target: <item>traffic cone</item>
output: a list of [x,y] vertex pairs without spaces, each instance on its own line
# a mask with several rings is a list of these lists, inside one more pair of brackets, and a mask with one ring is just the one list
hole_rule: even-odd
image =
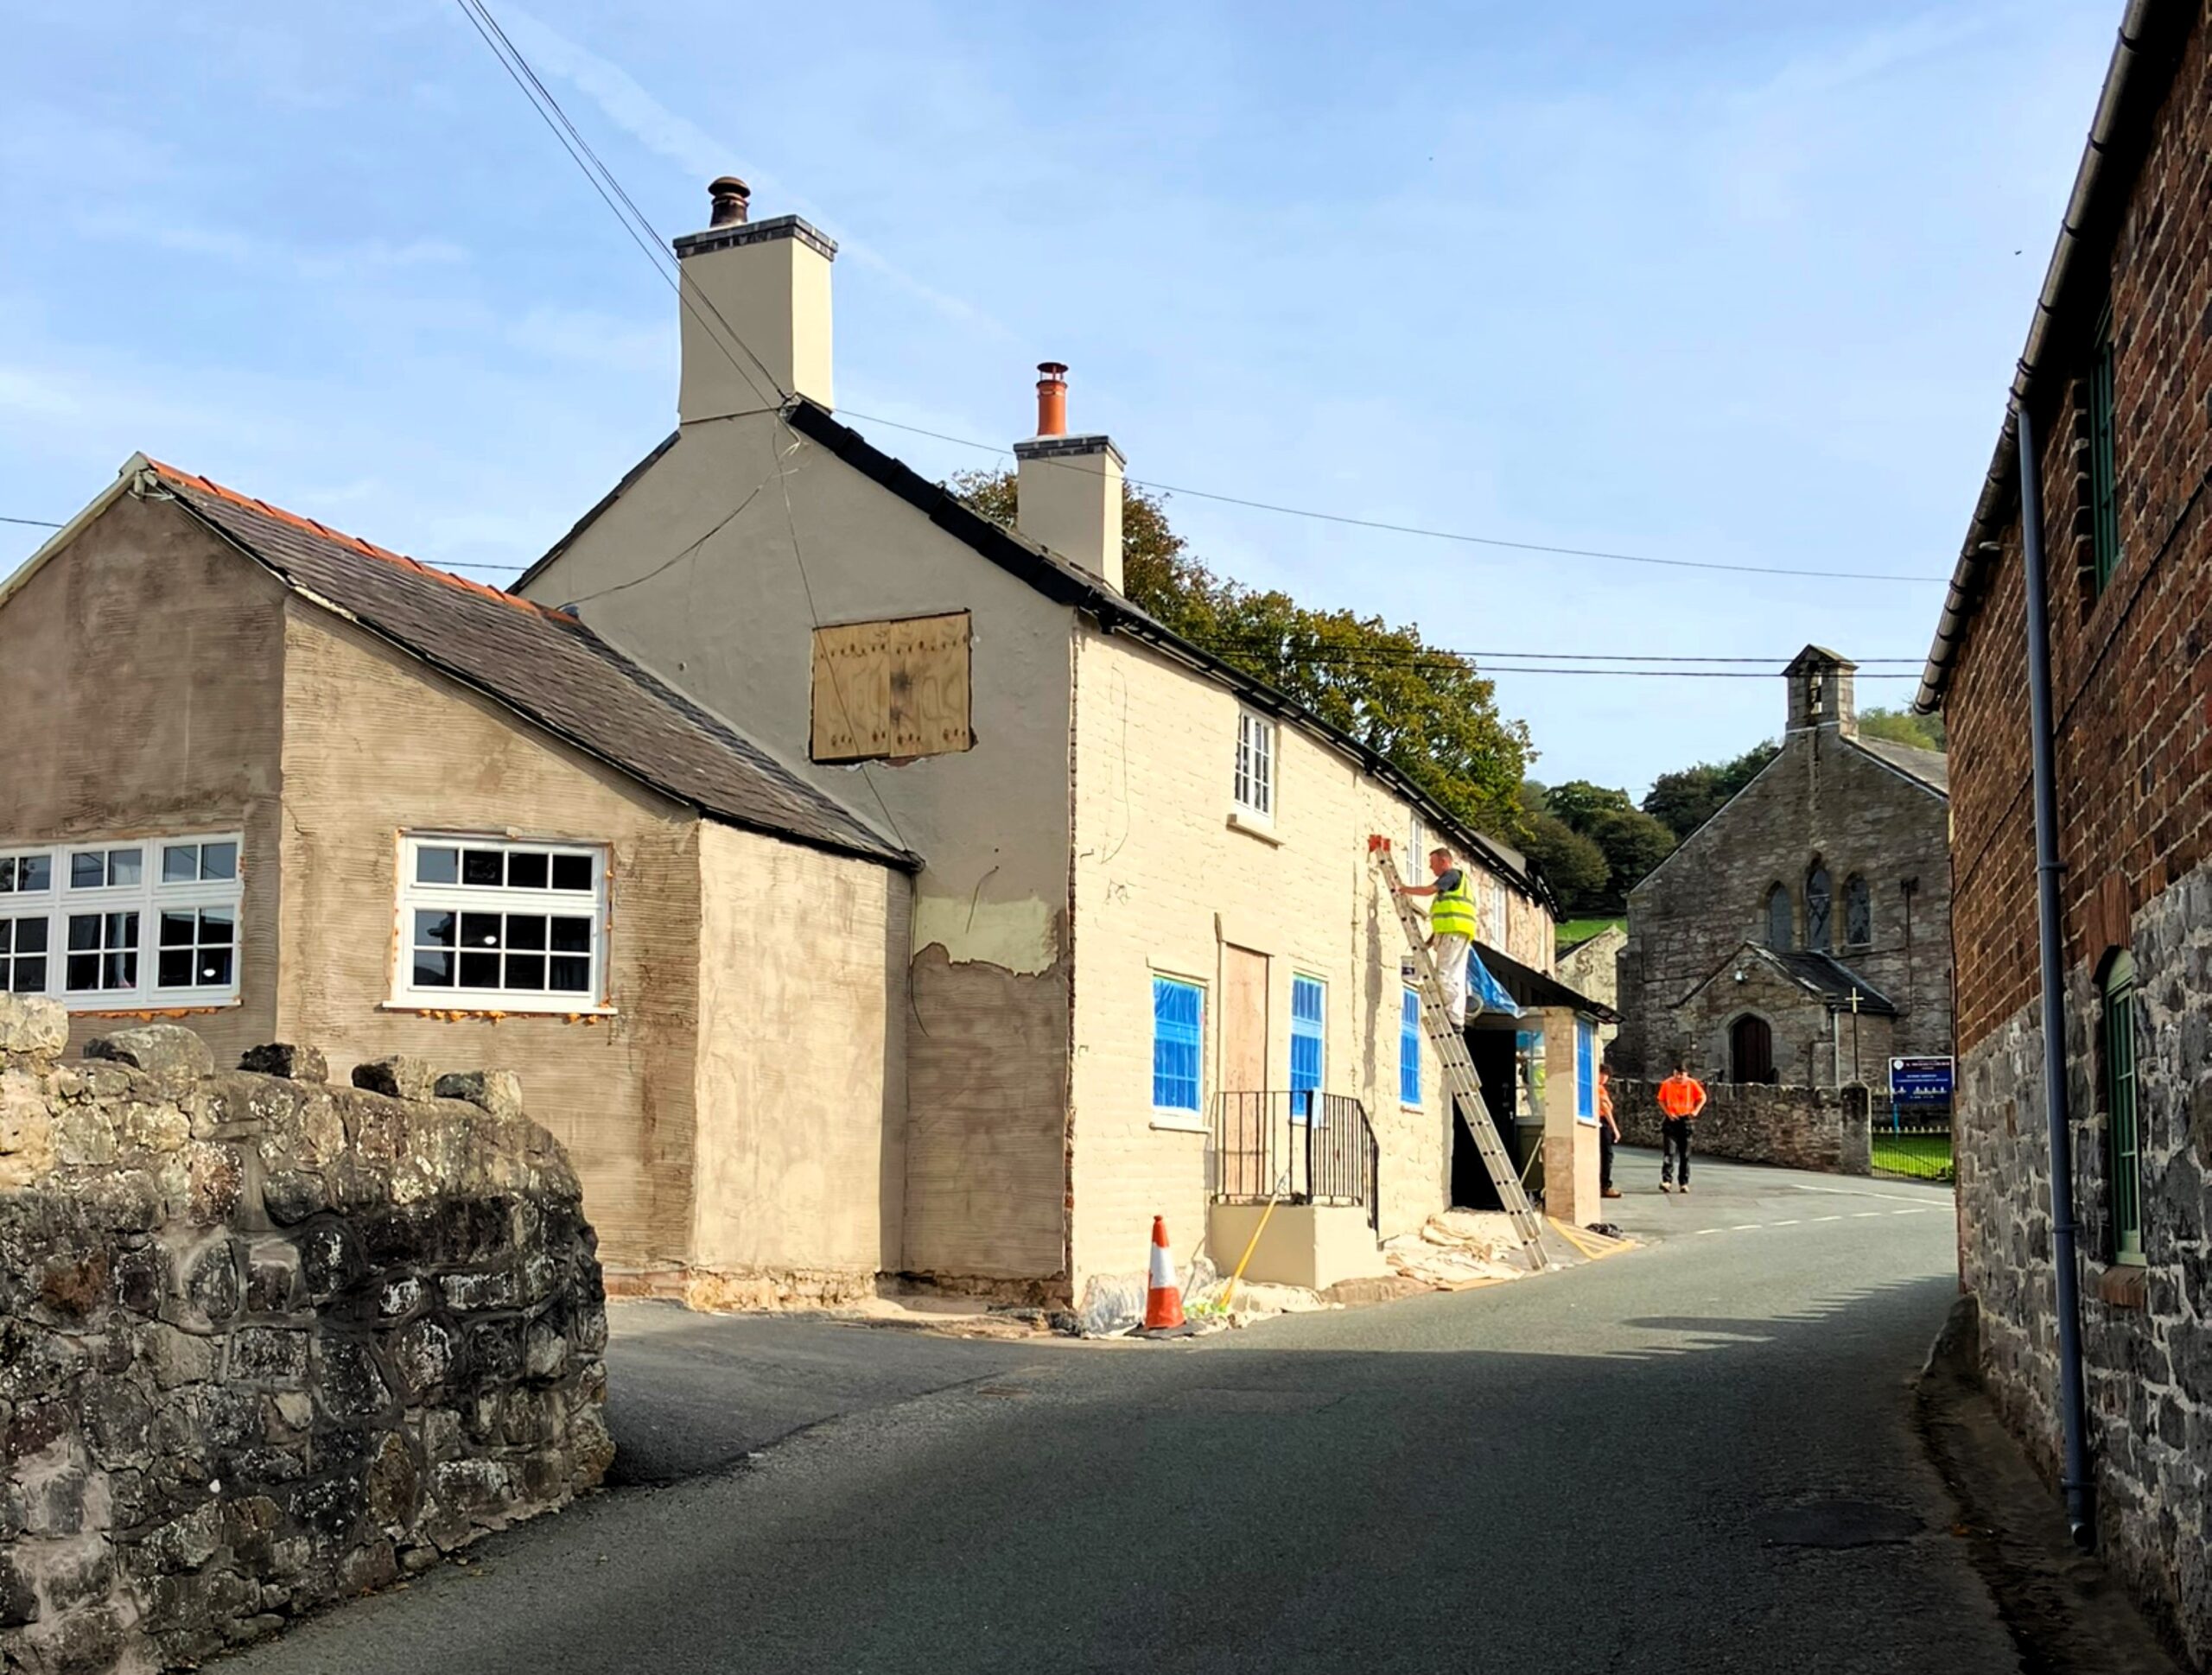
[[1144,1327],[1147,1330],[1174,1329],[1185,1325],[1185,1317],[1163,1216],[1155,1216],[1153,1228],[1148,1288]]

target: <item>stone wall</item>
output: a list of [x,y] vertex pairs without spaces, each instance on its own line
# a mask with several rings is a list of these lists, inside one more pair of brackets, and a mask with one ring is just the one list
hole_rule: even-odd
[[[1871,1095],[1864,1086],[1836,1089],[1708,1082],[1708,1102],[1694,1125],[1693,1155],[1834,1173],[1864,1175],[1871,1173]],[[1612,1085],[1616,1113],[1624,1145],[1658,1147],[1662,1115],[1656,1101],[1656,1083],[1617,1080]]]
[[[2144,1264],[2114,1263],[2107,1122],[2101,1073],[2101,1014],[2089,966],[2073,968],[2067,992],[2067,1088],[2080,1258],[2087,1428],[2095,1481],[2099,1545],[2133,1590],[2178,1632],[2200,1665],[2212,1664],[2212,866],[2201,867],[2136,913],[2129,943],[2139,972],[2135,1050]],[[1955,1128],[1964,1281],[1980,1299],[1981,1367],[1996,1407],[2054,1483],[2061,1450],[2049,1172],[2039,1004],[2031,1000],[1963,1055]]]
[[285,1047],[248,1053],[257,1071],[214,1074],[202,1038],[172,1025],[126,1031],[88,1045],[86,1062],[57,1063],[68,1020],[53,1003],[0,996],[0,1667],[41,1674],[189,1663],[277,1629],[291,1614],[390,1583],[508,1521],[558,1506],[597,1481],[613,1456],[603,1414],[606,1320],[598,1267],[575,1178],[557,1144],[521,1114],[515,1078],[501,1071],[432,1079],[410,1060],[361,1066],[354,1088],[324,1085],[319,1053]]

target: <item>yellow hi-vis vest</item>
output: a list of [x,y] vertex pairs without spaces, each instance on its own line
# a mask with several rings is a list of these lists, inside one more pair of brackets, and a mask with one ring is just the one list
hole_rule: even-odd
[[1460,867],[1457,888],[1450,890],[1439,887],[1430,904],[1429,925],[1433,936],[1457,935],[1473,941],[1478,927],[1466,868]]

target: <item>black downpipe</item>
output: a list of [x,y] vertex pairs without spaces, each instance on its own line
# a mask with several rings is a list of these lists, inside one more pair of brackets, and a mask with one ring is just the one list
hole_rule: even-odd
[[2058,847],[2047,589],[2041,523],[2039,462],[2026,407],[2017,406],[2032,753],[2044,1056],[2050,1165],[2052,1240],[2064,1462],[2062,1480],[2069,1530],[2076,1545],[2087,1549],[2094,1544],[2093,1482],[2087,1455],[2070,1131],[2068,1123],[2063,977],[2060,920]]

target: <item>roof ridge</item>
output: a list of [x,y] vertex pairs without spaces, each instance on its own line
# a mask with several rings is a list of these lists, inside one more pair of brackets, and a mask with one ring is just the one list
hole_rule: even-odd
[[582,627],[581,620],[572,614],[453,573],[380,546],[202,476],[148,457],[146,463],[160,477],[172,484],[202,492],[305,530],[326,541],[386,563],[406,568],[447,585],[569,625]]

